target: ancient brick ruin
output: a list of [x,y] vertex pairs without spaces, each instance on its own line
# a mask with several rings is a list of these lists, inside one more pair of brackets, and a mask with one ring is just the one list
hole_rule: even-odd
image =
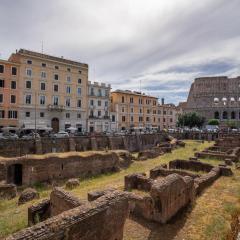
[[195,156],[199,158],[215,158],[221,160],[229,159],[230,160],[234,162],[236,162],[239,160],[240,156],[240,136],[238,135],[233,135],[235,136],[230,135],[224,136],[224,135],[217,139],[215,145],[204,150],[205,151],[195,153]]

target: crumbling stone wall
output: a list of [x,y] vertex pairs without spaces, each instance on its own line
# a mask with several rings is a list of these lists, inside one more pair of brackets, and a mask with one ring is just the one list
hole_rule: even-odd
[[50,195],[50,210],[51,216],[55,216],[63,212],[74,208],[84,204],[86,202],[81,201],[68,192],[67,192],[60,188],[54,188]]
[[[17,164],[22,167],[22,185],[28,185],[33,184],[36,182],[51,182],[54,180],[70,178],[79,177],[92,176],[103,173],[117,171],[119,168],[119,158],[116,153],[112,152],[102,153],[91,153],[84,153],[86,154],[75,153],[63,156],[62,157],[55,154],[51,154],[46,156],[34,156],[23,157],[17,158],[5,159],[0,160],[0,164],[4,165],[4,168],[1,174],[5,174],[5,178],[6,182],[11,183],[14,181],[14,171],[7,171]],[[6,174],[11,172],[11,174]]]
[[172,169],[181,169],[194,171],[199,172],[199,171],[208,172],[212,170],[213,166],[211,164],[205,163],[199,161],[187,160],[189,161],[183,160],[176,159],[178,160],[169,161],[169,168]]
[[124,185],[126,190],[135,189],[147,191],[150,191],[151,188],[153,183],[153,180],[147,177],[146,176],[144,173],[134,173],[136,174],[132,174],[125,176],[125,183]]
[[91,204],[86,204],[64,212],[32,227],[23,230],[8,237],[7,240],[21,240],[25,239],[32,240],[63,240],[61,239],[70,240],[122,240],[123,236],[123,230],[125,222],[129,212],[128,197],[124,192],[116,191],[105,195],[92,202]]
[[0,199],[11,199],[15,197],[16,197],[17,193],[17,190],[16,185],[12,184],[0,184]]

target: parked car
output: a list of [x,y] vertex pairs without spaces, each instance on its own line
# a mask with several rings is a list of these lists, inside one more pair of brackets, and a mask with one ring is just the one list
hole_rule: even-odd
[[0,139],[9,139],[14,140],[18,139],[18,135],[13,133],[7,132],[2,132],[4,133],[0,133]]
[[63,131],[59,131],[58,133],[54,134],[54,137],[59,138],[65,138],[69,137],[69,134],[67,132]]
[[21,139],[29,140],[32,139],[39,139],[40,137],[41,136],[37,133],[32,132],[32,133],[25,135],[22,136]]

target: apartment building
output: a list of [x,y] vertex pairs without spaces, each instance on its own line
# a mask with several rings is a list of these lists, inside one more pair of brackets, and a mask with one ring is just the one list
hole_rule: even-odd
[[111,93],[111,111],[116,113],[116,120],[117,130],[124,130],[134,128],[142,128],[140,127],[150,128],[158,125],[154,121],[154,117],[153,115],[157,113],[157,107],[158,99],[155,97],[146,95],[146,94],[139,92],[127,90],[123,91],[124,90],[116,90]]
[[18,127],[19,110],[18,105],[19,104],[18,100],[19,90],[18,91],[19,83],[19,64],[8,61],[2,60],[0,60],[0,128],[5,127]]
[[20,127],[33,128],[41,128],[52,127],[54,132],[65,129],[69,127],[75,127],[80,131],[85,131],[87,128],[87,111],[88,105],[87,98],[88,76],[88,65],[78,62],[66,59],[62,57],[56,57],[31,51],[21,49],[9,57],[9,61],[14,62],[18,67],[18,82],[17,86],[19,110],[18,117]]
[[173,104],[164,104],[164,102],[162,99],[162,104],[158,104],[156,120],[158,128],[162,130],[164,129],[175,128],[176,128],[177,121],[179,113],[179,111],[177,107]]
[[111,130],[110,111],[110,97],[111,85],[108,85],[104,83],[100,83],[96,82],[92,83],[89,80],[88,85],[88,128],[87,126],[88,132],[108,132]]

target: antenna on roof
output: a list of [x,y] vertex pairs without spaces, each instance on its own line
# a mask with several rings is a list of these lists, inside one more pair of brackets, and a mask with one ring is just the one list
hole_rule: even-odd
[[41,49],[42,55],[43,53],[43,41],[42,39]]

